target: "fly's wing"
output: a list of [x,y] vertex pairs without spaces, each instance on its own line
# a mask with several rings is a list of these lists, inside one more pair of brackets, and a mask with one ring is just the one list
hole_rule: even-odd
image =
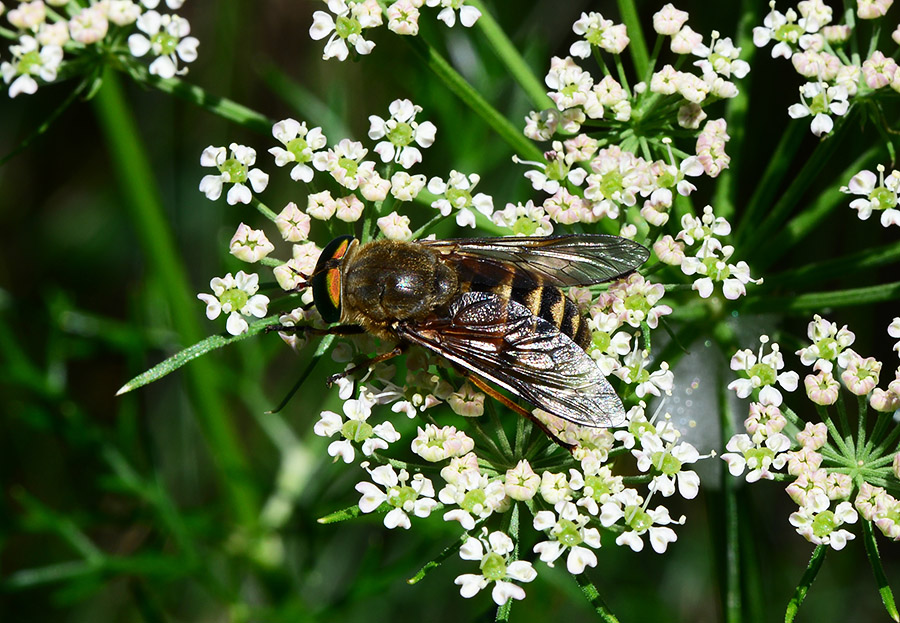
[[[610,235],[577,234],[545,237],[513,237],[434,240],[417,241],[440,253],[455,265],[463,280],[492,285],[510,278],[521,288],[535,287],[544,283],[560,286],[591,285],[614,279],[641,266],[649,258],[649,251],[642,245],[628,239]],[[527,281],[532,274],[538,278]]]
[[420,345],[489,380],[548,412],[576,424],[595,427],[619,426],[625,421],[625,414],[621,401],[591,357],[580,347],[551,323],[534,315],[523,305],[488,292],[467,292],[451,303],[447,317],[397,327],[398,334],[410,342]]

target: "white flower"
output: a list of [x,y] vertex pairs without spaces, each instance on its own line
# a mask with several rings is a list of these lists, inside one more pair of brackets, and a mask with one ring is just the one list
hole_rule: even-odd
[[157,57],[151,64],[149,68],[150,73],[165,78],[170,78],[188,73],[186,67],[179,68],[179,62],[190,63],[198,58],[197,48],[200,42],[197,38],[190,36],[190,25],[187,20],[177,15],[167,14],[162,15],[151,9],[137,18],[136,27],[145,34],[136,33],[129,36],[128,44],[131,54],[136,57],[141,57],[150,52]]
[[363,481],[357,484],[355,488],[362,496],[359,503],[359,510],[364,513],[373,512],[384,503],[394,507],[385,515],[384,526],[390,529],[401,527],[408,530],[411,526],[410,515],[418,517],[428,517],[438,502],[433,499],[434,491],[431,481],[421,474],[414,474],[410,483],[410,474],[405,470],[400,470],[399,475],[391,465],[383,465],[368,471],[368,463],[362,465],[369,473],[373,483]]
[[653,478],[649,487],[651,491],[657,491],[667,498],[676,491],[676,482],[679,493],[686,499],[693,499],[698,494],[700,480],[696,472],[682,469],[684,465],[696,462],[700,457],[699,452],[689,443],[666,444],[658,435],[650,434],[641,437],[641,450],[633,449],[632,453],[637,460],[637,466],[640,471],[647,473],[651,468],[661,472]]
[[317,151],[313,157],[313,165],[318,171],[328,171],[338,183],[350,190],[356,190],[363,180],[363,175],[364,170],[373,171],[375,163],[362,161],[369,151],[363,147],[362,143],[344,138],[334,147],[325,151]]
[[452,169],[448,182],[444,182],[441,178],[435,177],[428,182],[428,189],[431,193],[443,196],[431,204],[433,208],[438,209],[443,216],[448,216],[452,210],[457,210],[456,222],[460,227],[465,226],[475,227],[475,216],[470,208],[474,208],[486,216],[490,216],[493,211],[493,199],[486,194],[478,193],[473,196],[472,192],[480,180],[480,176],[476,174],[466,175]]
[[460,586],[460,594],[465,598],[470,598],[493,582],[492,597],[496,605],[504,605],[510,599],[520,600],[525,598],[525,590],[510,581],[525,582],[532,582],[537,575],[530,562],[510,559],[515,545],[507,534],[498,531],[487,534],[486,528],[481,537],[468,537],[460,549],[460,557],[465,560],[478,561],[481,574],[462,574],[455,579],[454,583]]
[[532,499],[537,492],[542,478],[536,474],[527,460],[524,459],[519,461],[514,468],[507,470],[505,478],[505,490],[508,497],[518,501],[523,501]]
[[738,434],[731,438],[726,445],[727,452],[720,457],[728,465],[731,475],[736,477],[742,475],[746,467],[749,471],[746,477],[747,482],[755,482],[761,479],[775,479],[773,470],[780,470],[787,462],[786,452],[791,448],[790,438],[781,433],[774,433],[765,438],[761,443],[755,443],[747,434]]
[[843,368],[847,368],[848,360],[848,354],[843,351],[855,342],[855,335],[847,329],[846,325],[839,330],[836,324],[827,320],[816,314],[813,321],[808,324],[808,337],[813,343],[808,347],[799,350],[795,353],[800,356],[801,363],[827,373],[831,372],[835,361]]
[[108,21],[103,5],[94,5],[90,7],[82,9],[71,18],[69,22],[69,29],[72,40],[85,45],[89,45],[97,42],[104,38],[108,31]]
[[421,174],[415,175],[411,175],[404,171],[398,171],[392,175],[390,182],[391,184],[391,195],[398,200],[407,202],[414,200],[425,186],[427,181],[426,176]]
[[357,53],[363,55],[371,53],[376,44],[363,38],[363,29],[375,27],[382,23],[381,9],[375,0],[371,0],[350,4],[343,0],[328,0],[328,9],[338,17],[336,21],[330,14],[323,11],[316,11],[313,15],[314,20],[308,33],[313,40],[319,40],[329,37],[324,49],[323,59],[337,58],[341,62],[350,54],[348,45],[353,46]]
[[331,443],[328,448],[328,455],[341,459],[346,463],[351,463],[355,457],[355,449],[358,445],[365,456],[371,456],[374,452],[388,448],[390,443],[400,440],[400,435],[389,421],[373,426],[367,421],[371,414],[371,409],[374,403],[373,399],[363,388],[358,399],[344,400],[343,409],[346,420],[342,419],[340,415],[330,411],[322,411],[319,422],[314,425],[314,433],[323,437],[332,437],[339,432],[342,438]]
[[769,354],[763,355],[763,348],[769,341],[768,337],[763,335],[760,339],[761,344],[758,358],[749,349],[739,350],[730,361],[730,366],[732,370],[743,372],[747,377],[734,380],[728,385],[728,389],[734,390],[739,398],[747,398],[755,388],[759,390],[759,402],[765,405],[781,406],[782,396],[776,385],[787,391],[792,392],[797,388],[799,381],[799,376],[795,371],[779,372],[785,366],[778,344],[773,343]]
[[276,218],[275,223],[279,230],[284,240],[291,242],[298,242],[306,240],[310,231],[311,219],[309,215],[304,212],[293,202],[289,202]]
[[841,192],[863,196],[850,202],[850,207],[857,210],[859,220],[867,220],[875,210],[882,211],[881,218],[881,226],[900,225],[900,209],[897,208],[900,191],[900,171],[893,170],[890,175],[885,178],[884,173],[885,167],[880,164],[876,167],[879,173],[878,178],[872,171],[864,170],[852,177],[848,185],[840,188]]
[[135,22],[141,14],[142,10],[140,6],[131,0],[109,0],[107,7],[107,17],[110,21],[119,26],[126,26]]
[[233,278],[230,272],[223,278],[215,277],[209,283],[214,295],[200,293],[196,297],[206,304],[206,315],[211,320],[215,319],[222,313],[228,314],[226,329],[232,335],[239,335],[247,331],[249,326],[243,316],[261,318],[265,316],[269,300],[267,296],[256,293],[258,289],[258,274],[247,274],[242,271],[238,271]]
[[377,143],[374,151],[380,155],[383,162],[395,161],[405,169],[422,160],[422,153],[412,143],[424,148],[430,147],[435,138],[436,128],[429,120],[420,124],[415,121],[415,115],[423,109],[419,106],[415,105],[408,99],[394,100],[389,106],[390,118],[385,120],[375,115],[369,115],[370,126],[368,135],[372,140],[385,139]]
[[624,489],[601,506],[600,519],[602,525],[609,527],[624,519],[625,530],[616,539],[616,545],[626,545],[636,552],[641,551],[644,545],[642,536],[648,535],[652,549],[657,553],[664,553],[669,543],[674,542],[677,538],[676,532],[667,526],[674,523],[683,524],[686,519],[673,520],[665,507],[659,505],[655,510],[643,508],[643,500],[634,489]]
[[34,77],[39,77],[43,82],[48,83],[56,79],[58,69],[63,57],[63,49],[57,45],[41,45],[33,36],[23,35],[19,40],[18,45],[12,45],[9,49],[13,56],[13,60],[0,62],[0,74],[6,84],[10,85],[8,91],[9,97],[14,98],[20,93],[33,94],[38,90],[38,84]]
[[466,27],[472,27],[481,16],[481,12],[477,8],[464,4],[464,0],[426,0],[426,5],[430,7],[444,7],[438,14],[438,19],[442,21],[449,27],[454,27],[456,20],[456,15],[455,10],[459,10],[459,15],[460,23]]
[[386,238],[393,240],[410,240],[412,235],[410,228],[410,220],[408,216],[402,215],[394,211],[387,215],[376,220],[376,224]]
[[800,87],[801,103],[791,105],[787,110],[791,118],[798,119],[812,115],[811,131],[814,135],[819,136],[830,133],[834,124],[830,115],[843,116],[847,111],[849,107],[847,88],[843,85],[829,86],[821,82],[808,82]]
[[208,146],[201,155],[201,166],[218,168],[218,175],[209,174],[203,177],[200,183],[199,190],[205,194],[207,198],[214,201],[220,197],[224,184],[229,183],[233,184],[227,193],[226,200],[231,206],[238,203],[249,204],[252,197],[251,191],[247,186],[248,181],[254,192],[259,193],[263,192],[267,186],[269,178],[268,174],[257,168],[249,168],[256,162],[256,152],[252,148],[237,144],[232,142],[229,146],[231,157],[227,157],[228,153],[224,147]]
[[534,515],[533,529],[546,532],[551,539],[536,544],[532,550],[539,555],[541,560],[550,566],[568,550],[566,562],[567,570],[573,574],[581,574],[587,566],[594,567],[597,563],[596,554],[589,548],[598,549],[601,544],[600,532],[596,527],[588,527],[590,517],[579,514],[576,504],[563,501],[555,505],[556,514],[550,511],[540,511]]
[[[473,467],[468,460],[457,463],[455,467],[442,469],[441,474],[449,483],[439,492],[438,499],[447,506],[455,505],[459,507],[447,511],[442,518],[446,521],[457,521],[466,531],[474,528],[477,520],[484,519],[493,513],[508,509],[510,502],[506,495],[506,490],[503,481],[497,478],[492,480],[478,470],[475,454],[469,453],[461,458],[472,457],[475,463]],[[458,461],[461,457],[456,457],[451,461]]]
[[798,533],[811,542],[818,545],[825,544],[836,550],[843,549],[847,542],[855,538],[854,534],[844,529],[836,529],[845,523],[855,523],[858,518],[858,514],[851,503],[846,501],[839,503],[833,511],[828,508],[827,496],[824,501],[824,509],[817,506],[804,506],[790,515],[789,521],[796,528]]
[[328,142],[320,127],[308,129],[305,122],[301,123],[289,118],[275,123],[272,130],[273,135],[284,147],[273,147],[268,150],[275,158],[276,165],[280,167],[295,163],[291,170],[290,175],[293,180],[308,183],[312,180],[315,171],[307,164],[313,160],[314,152],[324,147]]

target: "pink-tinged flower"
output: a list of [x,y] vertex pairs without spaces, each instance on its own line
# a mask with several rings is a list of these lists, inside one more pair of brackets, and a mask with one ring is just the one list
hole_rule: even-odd
[[787,486],[786,491],[791,498],[798,506],[807,507],[820,511],[828,508],[831,503],[826,490],[828,473],[823,468],[799,474],[795,480]]
[[275,248],[273,244],[269,241],[262,230],[254,230],[245,224],[241,222],[229,245],[229,250],[231,254],[245,262],[251,263],[255,263],[268,256]]
[[680,265],[685,258],[684,243],[675,240],[671,235],[667,234],[653,244],[653,250],[661,262],[671,265]]
[[791,514],[789,522],[796,527],[798,533],[809,541],[818,545],[823,544],[831,546],[835,550],[843,549],[847,541],[854,539],[856,535],[844,529],[837,528],[846,523],[855,523],[859,515],[849,502],[841,502],[833,511],[828,509],[818,510],[814,508],[804,507]]
[[335,200],[335,217],[340,220],[349,223],[357,221],[361,216],[365,206],[359,198],[352,194],[347,196],[339,198]]
[[562,111],[586,104],[593,85],[593,79],[591,74],[578,65],[576,61],[570,57],[563,58],[552,57],[550,69],[545,77],[545,84],[552,90],[547,94],[556,105],[558,110]]
[[[69,29],[72,40],[85,45],[89,45],[98,42],[106,36],[109,26],[106,14],[102,5],[95,5],[88,8],[83,8],[69,20]],[[142,23],[139,17],[138,27],[143,30]],[[145,15],[155,12],[148,11]],[[141,37],[143,35],[132,35]]]
[[[316,264],[321,252],[320,248],[313,242],[306,242],[301,244],[293,244],[292,249],[292,259],[285,263],[274,268],[273,273],[280,287],[287,291],[294,291],[307,285],[307,280],[314,270]],[[303,302],[312,303],[312,290],[306,289],[303,294]]]
[[784,362],[778,344],[773,343],[770,352],[763,356],[763,349],[769,340],[767,336],[760,336],[761,345],[758,358],[748,349],[740,350],[731,358],[730,365],[732,370],[740,371],[747,377],[734,380],[728,385],[728,389],[734,390],[739,398],[747,398],[755,388],[759,390],[759,403],[780,406],[782,402],[782,396],[776,385],[787,391],[791,392],[795,390],[799,382],[799,375],[795,372],[778,372],[784,368]]
[[659,304],[665,293],[663,284],[653,284],[637,273],[632,273],[627,277],[614,282],[607,291],[612,311],[617,314],[620,321],[636,328],[640,327],[643,322],[647,322],[651,328],[656,328],[660,317],[673,313],[669,305]]
[[311,220],[309,215],[304,212],[293,202],[289,202],[276,218],[275,223],[279,230],[284,240],[291,242],[300,242],[307,239],[310,229]]
[[810,474],[819,469],[824,457],[819,453],[807,447],[802,447],[800,450],[787,453],[787,472],[794,476],[798,476],[802,474]]
[[854,394],[860,396],[866,395],[874,389],[878,382],[880,372],[883,364],[872,357],[864,358],[858,355],[849,359],[847,367],[841,374],[841,378],[849,391]]
[[776,433],[767,437],[763,443],[754,443],[747,434],[737,434],[728,441],[726,445],[727,452],[721,455],[722,460],[727,464],[731,475],[736,477],[742,475],[747,469],[746,481],[751,483],[763,479],[774,480],[774,472],[783,468],[787,460],[786,452],[790,449],[790,441],[787,436],[781,433]]
[[427,424],[425,428],[418,428],[418,434],[411,444],[412,451],[427,461],[432,462],[438,462],[454,456],[461,456],[471,451],[474,447],[474,441],[463,432],[452,426],[446,426],[439,428],[433,424]]
[[485,394],[475,391],[473,387],[468,383],[464,383],[460,390],[452,393],[447,399],[447,403],[455,413],[464,417],[479,417],[484,414],[484,408]]
[[687,12],[676,9],[670,2],[653,15],[653,28],[659,35],[670,36],[674,35],[680,30],[687,20],[689,16]]
[[803,430],[798,432],[796,436],[797,440],[803,448],[808,448],[812,450],[818,450],[826,444],[827,440],[827,426],[823,423],[817,423],[807,422]]
[[387,215],[376,220],[376,223],[380,231],[384,234],[386,238],[393,240],[409,240],[412,235],[410,228],[410,218],[394,211]]
[[523,501],[532,499],[536,494],[540,485],[541,477],[535,473],[528,461],[523,459],[514,468],[507,470],[504,481],[506,495],[512,500]]
[[[895,317],[892,321],[887,330],[888,334],[895,339],[900,338],[900,317]],[[894,345],[893,350],[897,351],[900,355],[900,341]]]
[[834,378],[831,373],[820,370],[817,375],[807,375],[804,380],[804,384],[808,398],[816,404],[824,406],[834,404],[837,400],[839,393],[840,385]]
[[853,489],[853,479],[847,474],[836,472],[829,472],[826,481],[826,491],[830,500],[844,500],[848,499]]
[[756,402],[751,402],[749,409],[749,414],[744,423],[744,427],[751,436],[754,443],[762,443],[765,439],[774,434],[781,432],[788,422],[777,406],[771,405],[766,405]]
[[512,539],[504,533],[499,531],[488,534],[485,528],[481,537],[468,537],[460,549],[460,557],[465,560],[478,561],[481,574],[461,574],[453,582],[460,586],[460,595],[469,599],[493,582],[492,597],[495,604],[501,606],[507,603],[510,599],[521,600],[525,598],[525,590],[513,582],[532,582],[537,575],[530,562],[511,559],[515,548]]
[[21,31],[35,31],[46,21],[46,8],[44,2],[40,0],[35,0],[31,2],[20,2],[18,6],[9,10],[7,14],[7,18],[10,24]]
[[419,25],[418,21],[420,16],[419,8],[421,5],[421,0],[398,0],[387,8],[386,13],[388,20],[388,29],[397,34],[413,36],[417,35],[419,31]]
[[898,69],[898,65],[894,59],[890,57],[886,57],[882,52],[876,50],[862,65],[862,72],[866,83],[869,88],[874,89],[882,88],[891,84]]
[[707,122],[698,137],[696,145],[697,157],[707,175],[714,177],[718,176],[721,172],[729,167],[730,158],[725,151],[725,145],[731,139],[726,130],[727,126],[725,119],[714,119]]
[[691,54],[697,48],[702,45],[702,35],[694,31],[689,26],[685,25],[678,32],[673,35],[670,44],[671,51],[676,54]]
[[854,502],[855,507],[863,518],[868,521],[872,521],[879,509],[883,504],[885,497],[889,497],[883,488],[874,486],[864,480],[860,486],[856,499]]
[[857,16],[861,19],[875,19],[884,16],[893,3],[893,0],[857,0]]
[[885,536],[895,541],[900,540],[900,501],[885,493],[883,493],[879,500],[873,521]]
[[384,526],[390,529],[401,527],[408,530],[411,526],[410,515],[418,517],[428,517],[438,502],[433,499],[434,491],[431,481],[421,474],[411,475],[402,468],[398,474],[391,465],[382,465],[369,471],[366,463],[362,465],[369,473],[372,482],[361,481],[355,488],[362,496],[358,504],[361,512],[366,513],[373,512],[385,503],[393,507],[384,517]]

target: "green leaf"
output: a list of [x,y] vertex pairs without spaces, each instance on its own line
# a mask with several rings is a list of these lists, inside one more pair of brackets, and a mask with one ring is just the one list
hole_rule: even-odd
[[818,545],[812,555],[806,571],[804,573],[788,605],[785,615],[785,623],[792,622],[812,583],[815,579],[824,561],[828,546],[824,545]]
[[873,531],[871,522],[863,519],[862,523],[864,544],[878,587],[879,592],[886,610],[890,617],[895,621],[900,621],[900,618],[892,592],[882,565]]
[[148,384],[159,379],[195,359],[211,351],[243,340],[264,331],[267,327],[277,324],[280,316],[274,315],[250,324],[248,331],[238,336],[232,336],[225,334],[213,335],[185,349],[163,361],[131,380],[120,388],[116,395],[121,395]]
[[[318,523],[323,524],[327,524],[336,523],[356,518],[363,514],[358,505],[354,505],[354,506],[343,509],[322,517],[317,520]],[[393,508],[386,503],[383,504],[373,512],[385,512]]]

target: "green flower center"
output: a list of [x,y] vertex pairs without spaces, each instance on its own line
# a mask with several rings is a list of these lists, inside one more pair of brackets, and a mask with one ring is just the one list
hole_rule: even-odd
[[361,25],[357,19],[346,16],[338,16],[336,20],[335,29],[337,35],[343,39],[346,39],[352,35],[361,33],[362,29]]
[[373,427],[365,421],[353,420],[352,419],[345,422],[341,429],[342,436],[346,439],[355,442],[362,442],[372,436],[373,432]]
[[159,50],[158,54],[161,56],[167,56],[175,53],[179,39],[164,30],[162,30],[151,37],[151,43],[154,50]]
[[228,159],[221,165],[219,167],[220,172],[228,176],[228,181],[236,184],[246,182],[248,178],[248,166],[233,157]]
[[799,40],[799,38],[803,31],[796,23],[786,23],[774,31],[774,38],[779,41],[786,42],[795,42]]
[[480,568],[484,577],[490,581],[498,581],[503,580],[506,576],[506,561],[504,557],[494,552],[490,552],[481,560]]
[[869,196],[870,201],[876,205],[872,206],[879,209],[887,209],[896,207],[897,203],[897,197],[894,192],[882,186],[875,189]]
[[293,155],[296,162],[305,162],[311,160],[311,156],[305,153],[309,148],[307,141],[302,137],[299,136],[289,141],[286,145],[286,150],[290,152]]
[[338,162],[338,167],[344,169],[348,177],[353,177],[356,175],[358,168],[358,163],[354,160],[345,157],[341,157]]
[[824,91],[813,97],[811,101],[808,104],[811,114],[815,115],[821,113],[828,113],[828,100]]
[[479,512],[485,507],[487,498],[486,493],[481,488],[468,491],[460,504],[460,507],[469,512]]
[[606,172],[602,177],[599,186],[600,191],[603,196],[608,199],[612,199],[614,194],[622,190],[623,186],[622,187],[623,175],[617,170]]
[[42,61],[40,54],[37,50],[33,50],[26,53],[20,57],[17,68],[17,73],[21,75],[38,74],[42,65]]
[[752,468],[758,468],[764,465],[774,457],[774,452],[768,448],[762,447],[760,448],[756,448],[750,449],[745,452],[745,458]]
[[249,300],[249,296],[245,291],[238,288],[232,288],[226,291],[218,298],[224,310],[229,313],[233,311],[240,311],[246,305]]
[[674,475],[680,471],[682,464],[682,462],[667,452],[659,451],[651,454],[652,464],[664,474],[670,476]]
[[653,519],[640,506],[631,505],[626,507],[624,513],[626,519],[626,523],[637,533],[642,533],[649,529],[653,524]]
[[777,377],[774,369],[769,365],[762,363],[758,363],[751,367],[749,371],[750,377],[758,377],[760,380],[760,386],[771,385],[775,383]]
[[565,179],[569,171],[569,167],[565,165],[564,161],[559,158],[549,161],[545,169],[545,174],[549,180],[554,180],[561,181]]
[[635,436],[639,438],[645,433],[653,433],[655,432],[654,428],[650,422],[643,421],[632,423],[629,427],[629,431]]
[[604,353],[609,347],[611,343],[611,339],[610,335],[606,332],[602,331],[594,331],[592,334],[592,344],[598,349]]
[[537,222],[528,217],[522,216],[517,219],[512,228],[514,233],[529,236],[536,233],[538,226]]
[[604,480],[598,476],[587,476],[585,479],[585,483],[586,487],[590,487],[592,490],[592,497],[596,500],[598,500],[603,496],[611,493],[611,489],[605,480]]
[[726,263],[717,258],[709,257],[702,260],[703,263],[706,267],[706,273],[708,277],[714,281],[723,281],[730,276],[730,269]]
[[597,28],[590,28],[585,35],[585,40],[589,42],[593,46],[597,47],[602,43],[604,31]]
[[387,498],[387,502],[391,505],[397,508],[403,508],[408,504],[413,504],[417,498],[417,494],[413,488],[409,486],[393,487],[388,493]]
[[651,307],[646,297],[641,294],[637,293],[629,295],[625,298],[624,303],[625,307],[630,310],[641,311],[645,316],[650,311]]
[[657,183],[658,187],[663,188],[670,188],[675,186],[679,180],[679,176],[674,175],[669,167],[666,167],[664,173],[657,178]]
[[387,139],[394,145],[400,147],[407,146],[413,141],[414,135],[414,131],[411,125],[404,122],[399,123],[387,133]]
[[574,547],[580,545],[583,541],[579,530],[575,523],[567,519],[561,519],[558,524],[560,530],[556,537],[559,542],[568,547]]
[[837,356],[840,351],[840,347],[834,339],[830,337],[826,337],[816,343],[820,358],[827,360],[832,360]]
[[470,205],[472,201],[472,197],[469,191],[451,187],[447,189],[445,196],[454,208],[462,208]]
[[821,538],[831,533],[836,527],[836,522],[833,511],[827,510],[818,514],[812,523],[813,534]]

